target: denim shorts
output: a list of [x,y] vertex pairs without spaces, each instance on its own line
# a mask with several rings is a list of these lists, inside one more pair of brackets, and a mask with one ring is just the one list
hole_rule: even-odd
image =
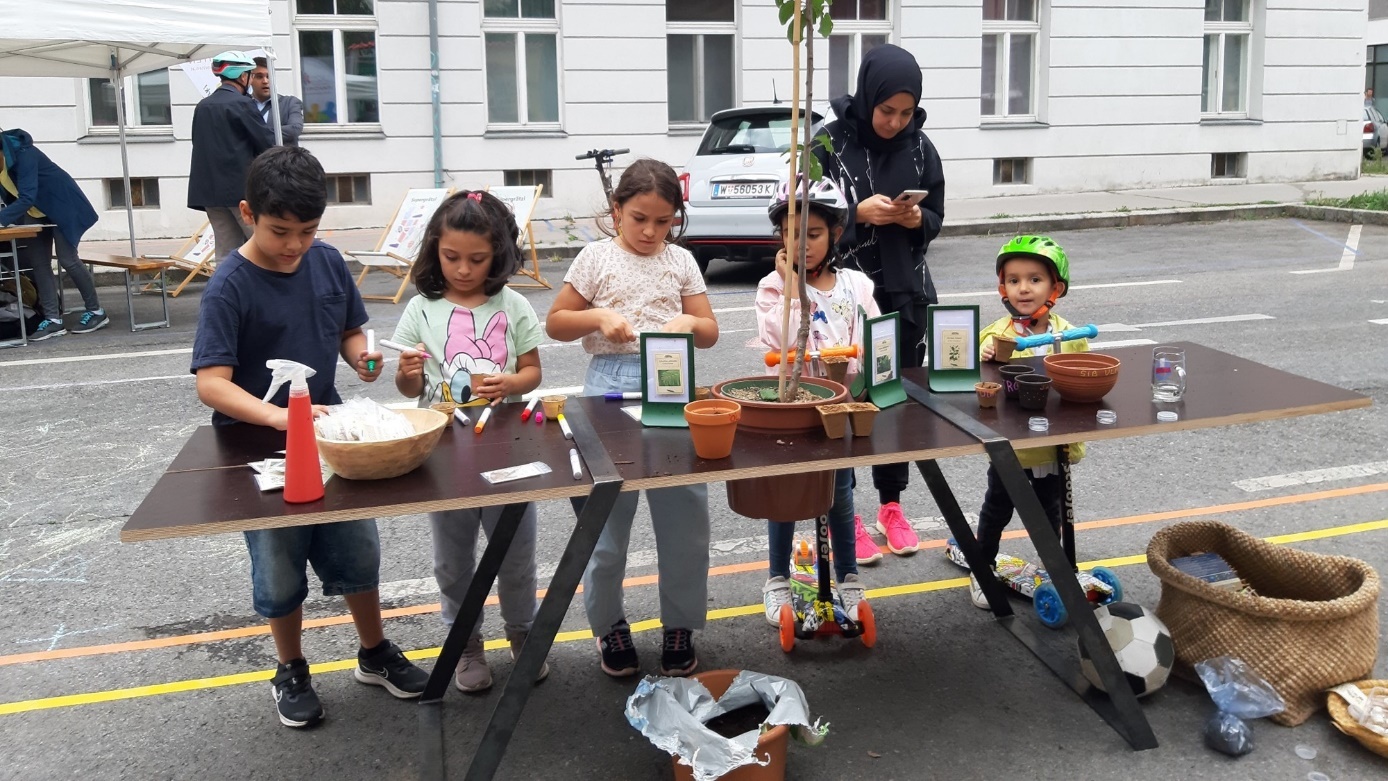
[[380,546],[375,519],[243,532],[252,561],[253,601],[256,614],[268,619],[283,617],[294,612],[308,596],[307,565],[311,564],[321,582],[325,596],[347,595],[376,589],[379,583]]
[[593,355],[585,376],[583,395],[588,396],[600,395],[610,392],[635,392],[641,390],[641,366],[639,352],[629,354],[605,354]]

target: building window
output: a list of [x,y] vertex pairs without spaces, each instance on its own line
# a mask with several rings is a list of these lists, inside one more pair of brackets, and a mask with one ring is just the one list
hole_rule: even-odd
[[834,26],[829,42],[829,77],[830,95],[837,96],[854,93],[856,87],[857,73],[863,56],[873,48],[890,41],[892,30],[888,0],[833,0],[830,11]]
[[1251,11],[1251,0],[1205,0],[1203,73],[1201,96],[1201,109],[1203,114],[1248,116],[1248,72],[1253,26]]
[[983,19],[981,90],[981,113],[986,119],[1035,120],[1037,113],[1036,95],[1041,31],[1038,0],[983,0]]
[[369,174],[337,174],[327,176],[327,203],[332,204],[371,204],[370,179]]
[[998,185],[1007,185],[1030,184],[1031,158],[1011,158],[1009,159],[995,159],[993,167],[993,184]]
[[[131,198],[134,208],[158,208],[160,204],[158,178],[136,178],[132,177],[130,181],[131,187]],[[104,180],[110,209],[124,209],[126,205],[123,178],[110,178]]]
[[550,126],[557,129],[560,123],[558,22],[555,0],[485,0],[483,4],[488,118],[490,125]]
[[1375,45],[1367,48],[1368,58],[1366,64],[1366,89],[1374,89],[1372,105],[1382,113],[1388,106],[1388,45]]
[[[127,126],[166,127],[172,125],[172,115],[169,88],[169,71],[164,69],[130,77],[125,80],[124,98]],[[114,127],[118,125],[117,99],[116,92],[110,79],[87,79],[87,91],[91,112],[91,127]]]
[[1220,179],[1241,179],[1246,178],[1246,153],[1214,153],[1212,157],[1211,178]]
[[706,123],[714,113],[735,105],[736,41],[736,13],[734,0],[666,0],[667,28],[667,96],[668,118],[671,124]]
[[305,122],[323,124],[378,123],[380,119],[377,79],[376,44],[376,23],[373,0],[297,0],[294,27],[296,31],[301,90]]
[[552,187],[552,170],[506,170],[504,174],[504,186],[523,186],[532,187],[538,185],[542,185],[541,197],[549,197],[553,196]]

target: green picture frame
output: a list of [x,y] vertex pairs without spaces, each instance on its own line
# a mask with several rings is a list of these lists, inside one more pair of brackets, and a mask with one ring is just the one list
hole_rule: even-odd
[[878,407],[882,409],[904,402],[907,397],[901,381],[901,372],[903,365],[900,316],[896,311],[876,318],[864,318],[862,334],[863,354],[859,364],[860,376],[865,378],[868,398]]
[[639,335],[641,371],[641,423],[646,426],[687,428],[688,424],[684,417],[684,406],[695,399],[695,350],[693,333],[643,333]]
[[973,392],[976,384],[981,381],[981,362],[979,356],[979,305],[932,305],[927,308],[926,331],[930,351],[928,363],[928,386],[932,392]]

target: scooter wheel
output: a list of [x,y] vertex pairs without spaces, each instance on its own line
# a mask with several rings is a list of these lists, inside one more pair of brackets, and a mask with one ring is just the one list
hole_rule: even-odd
[[794,610],[789,603],[781,606],[779,616],[780,642],[783,652],[789,653],[793,650],[796,640],[796,619]]
[[1038,586],[1032,595],[1035,611],[1042,624],[1053,629],[1063,627],[1068,622],[1068,613],[1053,583],[1047,582]]
[[865,647],[871,648],[875,645],[876,639],[876,634],[875,617],[870,605],[866,600],[858,603],[858,620],[861,625],[862,629],[861,639]]
[[1116,573],[1108,567],[1100,566],[1095,566],[1089,573],[1092,577],[1104,583],[1113,589],[1112,595],[1100,604],[1107,604],[1114,602],[1122,601],[1123,597],[1123,588],[1120,580]]

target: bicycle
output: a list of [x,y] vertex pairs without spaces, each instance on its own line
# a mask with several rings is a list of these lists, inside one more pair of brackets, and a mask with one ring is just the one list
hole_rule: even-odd
[[583,154],[576,156],[576,160],[594,159],[596,169],[601,179],[606,201],[610,204],[612,196],[612,184],[610,176],[605,166],[611,167],[615,156],[628,154],[631,150],[625,149],[611,149],[591,150]]

